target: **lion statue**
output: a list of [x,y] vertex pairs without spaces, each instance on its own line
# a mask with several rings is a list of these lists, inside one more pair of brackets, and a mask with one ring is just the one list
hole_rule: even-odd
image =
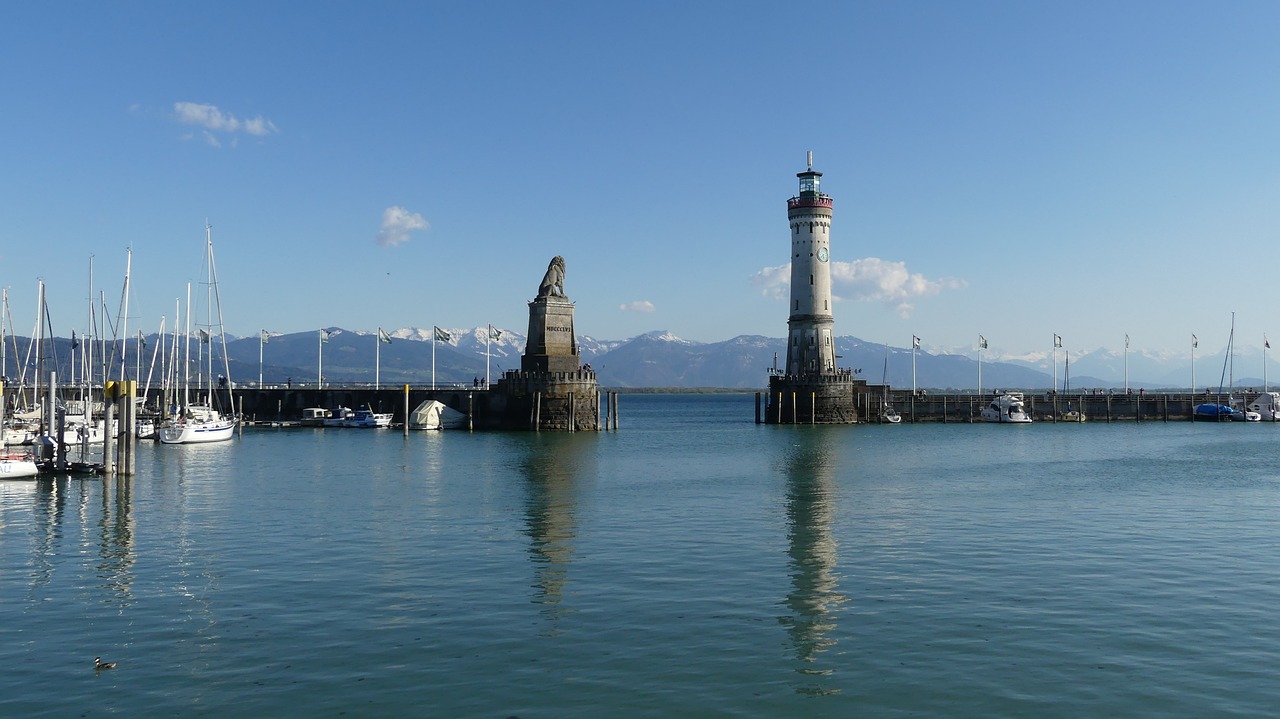
[[565,260],[560,256],[555,256],[550,262],[538,291],[538,297],[565,297],[564,289],[565,267]]

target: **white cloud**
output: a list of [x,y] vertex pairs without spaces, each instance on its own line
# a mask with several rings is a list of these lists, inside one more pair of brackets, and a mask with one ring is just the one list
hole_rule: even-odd
[[429,229],[429,223],[419,214],[411,212],[400,206],[391,206],[384,211],[381,228],[377,234],[376,243],[383,247],[390,247],[397,246],[409,240],[411,231]]
[[[937,295],[945,289],[958,289],[968,286],[963,280],[947,279],[931,280],[918,273],[911,273],[904,262],[882,260],[874,257],[860,259],[850,262],[833,262],[831,268],[832,292],[836,299],[846,298],[861,301],[878,302],[894,306],[903,318],[909,317],[914,306],[910,300]],[[764,268],[751,278],[751,283],[762,288],[762,294],[779,299],[789,299],[790,264],[781,266]]]
[[620,305],[619,309],[624,312],[628,311],[648,313],[654,312],[656,308],[652,302],[647,300],[640,300]]
[[215,146],[222,146],[213,136],[214,132],[232,134],[241,132],[259,137],[278,132],[277,128],[272,121],[261,116],[249,119],[242,120],[229,113],[225,113],[214,105],[188,102],[175,102],[174,107],[175,118],[181,123],[203,127],[207,139]]

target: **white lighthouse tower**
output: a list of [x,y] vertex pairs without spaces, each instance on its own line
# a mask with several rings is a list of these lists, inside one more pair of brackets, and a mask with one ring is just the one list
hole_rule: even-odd
[[830,230],[833,211],[833,199],[821,193],[820,182],[823,173],[813,170],[812,152],[808,152],[806,171],[798,173],[799,193],[787,201],[791,240],[791,265],[790,308],[786,373],[793,376],[834,373],[836,368],[833,338],[833,318],[831,306],[830,255]]
[[865,411],[867,403],[866,383],[853,377],[853,373],[836,365],[830,267],[830,233],[834,200],[820,191],[822,173],[814,170],[811,151],[807,158],[807,169],[797,174],[800,191],[786,202],[790,232],[791,278],[786,365],[771,372],[764,422],[782,424],[825,424],[858,422],[859,396]]

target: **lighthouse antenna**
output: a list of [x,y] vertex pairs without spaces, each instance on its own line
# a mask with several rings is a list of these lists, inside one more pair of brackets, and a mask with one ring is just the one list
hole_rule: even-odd
[[813,167],[813,154],[811,149],[807,153],[807,168],[811,171]]

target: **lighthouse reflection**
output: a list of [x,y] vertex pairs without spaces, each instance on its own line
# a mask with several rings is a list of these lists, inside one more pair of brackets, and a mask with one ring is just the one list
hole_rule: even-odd
[[837,542],[833,534],[838,495],[835,478],[839,449],[849,436],[838,428],[819,427],[797,432],[795,442],[787,459],[787,476],[786,511],[788,530],[788,548],[791,589],[784,602],[790,613],[780,619],[787,629],[798,665],[795,670],[807,679],[795,690],[800,693],[824,694],[839,693],[837,689],[825,687],[824,677],[831,675],[830,654],[838,641],[834,637],[842,605],[847,601],[839,586]]

